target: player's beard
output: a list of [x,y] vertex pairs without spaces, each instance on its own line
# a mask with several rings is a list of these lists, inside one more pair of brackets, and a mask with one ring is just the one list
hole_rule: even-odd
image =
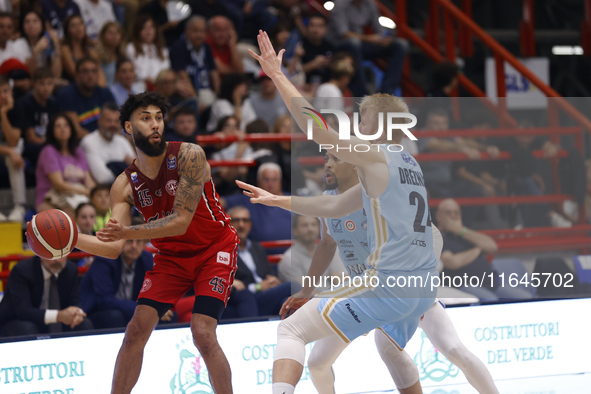
[[[165,152],[166,148],[166,141],[163,134],[161,135],[158,133],[153,133],[146,137],[133,127],[133,132],[134,142],[136,147],[150,157],[157,157],[161,155]],[[152,143],[150,139],[154,134],[158,134],[160,137],[160,142],[156,144]]]
[[331,172],[333,180],[333,182],[331,183],[325,182],[325,189],[328,190],[334,190],[338,188],[338,180],[334,173]]

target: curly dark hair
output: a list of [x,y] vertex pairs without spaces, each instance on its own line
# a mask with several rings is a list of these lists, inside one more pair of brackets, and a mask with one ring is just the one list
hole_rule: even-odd
[[164,115],[165,116],[170,106],[168,99],[164,96],[156,92],[146,92],[135,95],[130,95],[123,105],[120,108],[120,122],[121,126],[125,131],[125,122],[130,120],[135,110],[139,108],[145,108],[151,105],[159,107]]
[[75,127],[71,120],[65,112],[58,113],[52,118],[47,126],[46,133],[46,138],[45,145],[50,145],[54,147],[58,152],[61,152],[62,147],[59,141],[56,139],[54,130],[56,121],[60,118],[64,118],[70,128],[71,132],[70,138],[68,140],[67,144],[69,153],[74,156],[77,156],[76,149],[79,144],[79,140],[77,136]]

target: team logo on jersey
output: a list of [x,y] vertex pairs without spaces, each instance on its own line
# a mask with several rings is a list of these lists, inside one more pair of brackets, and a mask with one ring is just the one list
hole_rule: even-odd
[[133,183],[137,183],[138,181],[138,177],[137,172],[134,172],[130,174],[131,178],[131,179]]
[[156,190],[155,194],[157,197],[161,197],[162,196],[162,192],[161,189],[157,189],[159,190]]
[[170,196],[175,196],[176,194],[178,182],[177,181],[177,180],[172,179],[174,180],[169,180],[166,184],[165,188],[168,194],[172,195]]
[[176,168],[177,164],[176,156],[172,155],[168,155],[170,156],[167,159],[167,168],[170,170],[172,170]]
[[416,166],[417,164],[413,157],[409,154],[405,152],[403,152],[402,151],[401,156],[405,163],[410,164],[413,166]]
[[211,385],[208,371],[203,359],[199,353],[194,347],[191,335],[187,335],[181,342],[174,345],[179,352],[179,357],[178,372],[174,374],[169,385],[172,394],[186,394],[190,393],[209,394],[213,394],[213,389]]
[[347,220],[345,223],[345,228],[346,226],[347,230],[352,232],[353,231],[357,228],[356,227],[355,223],[351,220]]
[[151,279],[147,278],[146,278],[143,284],[140,292],[144,292],[148,291],[151,287],[152,286],[152,282]]
[[335,233],[336,232],[342,233],[343,231],[342,227],[342,223],[340,219],[332,219],[331,221],[332,229]]
[[363,220],[361,224],[361,228],[364,230],[367,230],[367,220]]

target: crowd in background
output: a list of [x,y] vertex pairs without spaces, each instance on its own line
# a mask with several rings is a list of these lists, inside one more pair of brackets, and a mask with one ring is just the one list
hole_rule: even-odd
[[[276,50],[285,49],[282,70],[315,107],[330,106],[350,114],[356,105],[350,98],[378,92],[397,94],[408,44],[378,23],[379,14],[372,0],[337,0],[328,20],[300,1],[188,0],[191,12],[181,20],[169,20],[169,0],[23,0],[0,5],[0,144],[2,188],[11,190],[13,207],[0,220],[24,223],[35,213],[51,208],[62,209],[75,219],[80,232],[93,235],[110,217],[109,188],[115,179],[136,157],[129,135],[122,134],[117,111],[130,94],[154,90],[167,97],[172,106],[166,118],[165,137],[168,141],[195,142],[198,135],[238,136],[238,142],[204,146],[208,158],[218,160],[255,159],[256,167],[216,167],[211,170],[217,189],[241,237],[242,276],[237,278],[226,318],[274,314],[296,280],[279,267],[279,273],[267,263],[266,253],[283,253],[285,249],[264,250],[258,242],[289,239],[294,235],[297,255],[288,254],[289,264],[310,258],[321,230],[317,220],[293,219],[282,209],[251,204],[233,182],[239,178],[276,194],[318,195],[324,188],[324,168],[300,165],[293,157],[318,155],[317,147],[289,142],[262,144],[244,142],[244,135],[255,133],[293,133],[289,112],[271,80],[248,53],[248,48],[257,51],[256,38],[259,28],[267,31]],[[496,250],[487,239],[465,240],[457,221],[470,228],[517,228],[539,226],[567,227],[578,221],[578,209],[591,201],[587,194],[591,179],[591,168],[574,148],[561,161],[562,191],[573,198],[559,210],[545,204],[459,207],[452,198],[512,195],[540,195],[549,191],[549,170],[531,152],[541,149],[551,159],[561,147],[544,138],[467,139],[444,136],[452,128],[497,128],[497,121],[490,113],[474,111],[458,123],[445,99],[457,85],[458,67],[448,62],[434,68],[427,95],[436,99],[428,99],[417,110],[420,116],[419,130],[441,131],[441,138],[420,138],[418,144],[406,139],[403,144],[410,153],[462,152],[475,160],[484,151],[492,157],[508,150],[514,159],[504,162],[434,162],[421,164],[430,198],[449,198],[432,214],[450,245],[441,257],[445,269],[459,275],[481,269],[483,256]],[[82,306],[96,327],[123,327],[133,313],[129,303],[136,299],[144,272],[151,265],[151,256],[143,251],[144,242],[129,241],[117,262],[88,257],[77,264],[91,266],[70,306]],[[379,78],[370,71],[367,61],[384,58],[386,66]],[[187,297],[185,308],[162,319],[185,321],[192,298]],[[52,320],[73,326],[78,320],[75,312]],[[477,296],[486,300],[502,296],[493,289]],[[26,188],[35,188],[35,201],[27,201]],[[457,254],[470,250],[470,258],[458,262]],[[542,126],[524,118],[519,127]],[[24,329],[19,326],[4,329],[5,336]],[[329,270],[337,273],[338,261]]]

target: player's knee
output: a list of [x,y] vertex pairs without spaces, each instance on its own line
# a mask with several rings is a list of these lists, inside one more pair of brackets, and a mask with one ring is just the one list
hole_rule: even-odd
[[375,330],[375,340],[376,346],[382,359],[387,358],[396,357],[400,355],[403,351],[385,334],[380,330]]
[[467,350],[463,345],[453,345],[444,349],[439,349],[445,356],[446,358],[454,364],[459,366],[462,362]]
[[123,342],[126,347],[134,347],[139,346],[143,347],[147,342],[150,336],[152,329],[147,327],[140,322],[135,319],[132,319],[127,326]]
[[312,352],[308,359],[308,370],[311,375],[317,375],[321,374],[325,371],[330,368],[331,365],[326,365],[328,364],[323,358],[320,352]]
[[210,353],[218,346],[217,339],[215,332],[215,327],[212,328],[209,324],[202,323],[194,321],[191,328],[193,339],[194,344],[202,355],[206,355]]
[[303,339],[300,334],[291,323],[284,319],[279,325],[277,330],[277,334],[278,340],[285,339],[289,339],[301,341],[303,342]]

